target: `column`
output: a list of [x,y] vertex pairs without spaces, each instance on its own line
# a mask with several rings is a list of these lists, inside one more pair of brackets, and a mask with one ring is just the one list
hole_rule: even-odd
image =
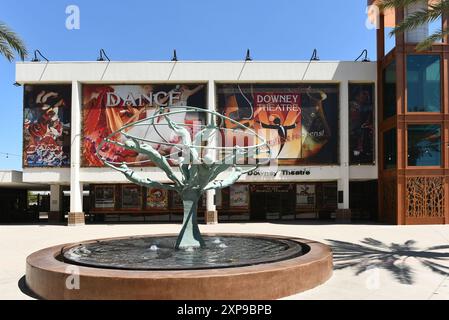
[[71,166],[70,189],[70,210],[68,220],[68,225],[71,226],[84,225],[85,221],[83,210],[83,185],[80,181],[81,134],[81,100],[82,102],[81,93],[81,83],[74,81],[72,84],[72,104],[71,115],[72,119],[71,124]]
[[340,85],[340,139],[339,143],[340,159],[340,178],[338,181],[338,209],[336,213],[336,219],[340,221],[350,221],[351,217],[351,212],[349,204],[349,132],[349,114],[348,81],[343,81]]
[[[205,220],[206,224],[218,224],[218,213],[216,209],[215,202],[215,196],[216,190],[210,190],[206,192],[206,215]],[[216,111],[215,104],[216,104],[215,91],[215,82],[212,80],[208,80],[208,111]],[[209,115],[207,119],[208,122],[217,120]],[[216,140],[208,144],[210,146],[216,146]],[[214,153],[215,158],[216,160],[216,151]]]
[[48,217],[48,222],[51,223],[58,223],[62,221],[62,214],[61,210],[62,206],[62,197],[61,186],[59,185],[51,185],[50,188],[50,211]]

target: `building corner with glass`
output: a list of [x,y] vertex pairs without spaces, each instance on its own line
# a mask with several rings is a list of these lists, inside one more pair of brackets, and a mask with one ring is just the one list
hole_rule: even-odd
[[[379,165],[379,215],[380,221],[397,224],[449,224],[449,182],[448,178],[449,160],[449,125],[448,121],[449,109],[449,55],[448,36],[441,42],[435,43],[426,51],[416,51],[416,44],[428,37],[431,26],[426,24],[412,31],[397,35],[394,40],[394,47],[389,52],[385,51],[387,34],[395,24],[406,16],[424,8],[428,5],[424,2],[402,9],[391,10],[380,15],[377,33],[378,79],[381,84],[378,88],[379,112],[379,148],[380,152]],[[444,16],[439,23],[447,27],[448,17]]]

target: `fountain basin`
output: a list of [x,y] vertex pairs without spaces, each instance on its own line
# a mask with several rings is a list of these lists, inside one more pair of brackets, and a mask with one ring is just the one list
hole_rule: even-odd
[[[172,263],[178,259],[171,259],[164,270],[160,267],[148,266],[146,262],[157,259],[159,253],[166,257],[164,246],[170,243],[176,237],[170,234],[157,236],[105,239],[85,242],[77,244],[61,245],[41,250],[30,255],[27,259],[26,284],[35,294],[45,299],[110,299],[193,300],[278,299],[311,289],[327,281],[332,276],[332,253],[328,246],[311,240],[280,237],[252,235],[205,235],[208,244],[213,243],[218,251],[228,252],[223,257],[231,257],[229,263],[224,263],[215,256],[200,263],[195,259],[195,255],[208,256],[200,251],[186,253],[184,257],[192,257],[190,263],[182,262],[180,267]],[[125,246],[111,255],[119,258],[113,263],[106,263],[102,257],[108,257],[107,251],[100,250],[119,243],[126,244],[133,243],[147,251],[148,259],[132,260],[141,257],[139,253],[128,261],[121,255],[130,250]],[[260,246],[256,252],[261,252],[263,247],[273,250],[248,258],[249,250],[240,256],[236,252],[232,253],[233,241],[237,244],[239,240],[248,242],[246,246],[250,249],[254,244],[253,240],[258,241]],[[210,265],[211,259],[218,263]],[[95,256],[94,262],[88,260]]]

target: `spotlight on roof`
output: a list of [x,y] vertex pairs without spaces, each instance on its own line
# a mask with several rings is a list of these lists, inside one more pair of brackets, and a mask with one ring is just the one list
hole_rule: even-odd
[[173,52],[173,56],[171,60],[171,61],[176,62],[178,61],[176,49],[174,49]]
[[359,59],[363,57],[362,63],[363,62],[370,62],[370,59],[368,57],[368,53],[367,49],[364,49],[360,55],[355,61],[359,61]]
[[97,59],[97,61],[105,61],[105,57],[108,61],[111,61],[105,52],[104,49],[100,49],[100,55]]
[[16,82],[12,84],[15,86],[18,87],[22,86],[21,85],[21,84],[17,82]]
[[320,61],[320,57],[319,59],[317,52],[317,49],[314,49],[312,56],[310,59],[310,61]]
[[38,62],[42,61],[38,58],[38,55],[42,58],[48,62],[50,61],[44,56],[42,54],[39,50],[35,50],[34,53],[34,58],[30,61],[33,62]]
[[245,61],[251,61],[254,59],[251,58],[250,51],[251,50],[247,49]]

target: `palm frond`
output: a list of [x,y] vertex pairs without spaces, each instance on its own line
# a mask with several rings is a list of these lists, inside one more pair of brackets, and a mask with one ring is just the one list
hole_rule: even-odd
[[437,20],[442,14],[441,10],[428,9],[420,11],[411,14],[407,17],[394,28],[390,33],[390,35],[401,33],[415,29],[423,24],[430,23]]
[[449,35],[449,29],[447,30],[442,30],[442,29],[434,33],[428,37],[423,41],[417,45],[416,49],[418,50],[416,51],[423,51],[431,47],[433,43],[438,42],[436,41],[442,40],[445,36]]
[[[0,38],[2,41],[3,51],[0,52],[11,62],[14,58],[14,53],[11,59],[10,53],[16,52],[19,56],[21,60],[24,60],[28,54],[25,44],[19,36],[13,31],[4,23],[0,21]],[[5,50],[5,46],[9,46],[9,50]]]
[[12,62],[14,59],[14,54],[9,45],[4,39],[0,38],[0,55],[2,55],[10,62]]
[[379,2],[379,7],[381,10],[395,8],[399,8],[407,6],[421,1],[422,0],[383,0]]
[[[413,13],[408,16],[402,21],[390,32],[390,36],[396,35],[404,32],[413,30],[422,25],[436,21],[445,14],[449,14],[449,0],[442,0],[436,3],[431,4],[425,9]],[[443,38],[449,34],[445,28],[434,33],[417,45],[416,50],[421,51],[428,49],[435,42]],[[387,8],[403,8],[411,4],[419,2],[423,0],[382,0],[380,3],[380,7],[384,9]]]

